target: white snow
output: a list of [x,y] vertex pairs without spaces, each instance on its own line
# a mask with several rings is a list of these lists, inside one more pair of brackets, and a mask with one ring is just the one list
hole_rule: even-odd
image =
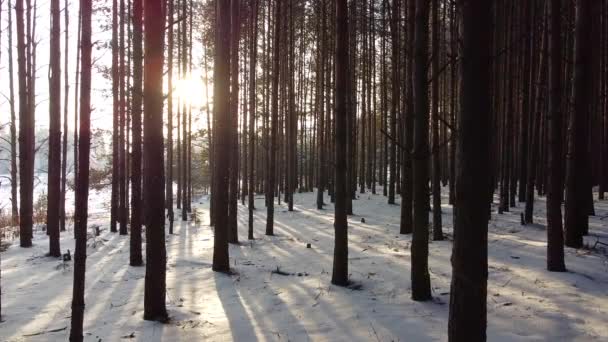
[[[143,321],[144,268],[129,267],[129,237],[109,233],[105,193],[93,198],[91,224],[102,224],[102,236],[89,239],[86,282],[85,341],[116,341],[129,338],[139,341],[420,341],[446,340],[449,297],[451,241],[431,242],[429,262],[434,301],[421,303],[410,300],[410,237],[398,234],[399,206],[386,204],[386,197],[366,193],[353,203],[356,215],[349,218],[349,276],[361,289],[342,288],[330,285],[333,251],[333,204],[320,211],[315,208],[315,195],[311,193],[295,195],[296,211],[289,213],[284,205],[275,206],[275,237],[264,236],[265,210],[262,196],[256,198],[255,241],[247,241],[247,208],[239,204],[239,230],[241,245],[230,247],[231,266],[236,274],[229,276],[211,271],[213,231],[208,225],[208,202],[204,197],[195,205],[200,223],[176,221],[175,235],[167,236],[167,300],[171,321],[168,325]],[[595,250],[566,248],[567,273],[552,273],[545,270],[546,239],[543,198],[536,201],[535,226],[519,226],[522,204],[503,215],[492,214],[489,239],[488,341],[608,341],[608,252],[599,244]],[[17,240],[2,256],[2,310],[4,322],[0,324],[0,341],[66,341],[69,334],[73,265],[45,257],[48,242],[43,232],[37,232],[33,249],[19,249]],[[597,239],[608,243],[608,228],[604,220],[608,215],[608,201],[595,203],[597,216],[590,218],[591,235],[585,241],[593,246]],[[451,206],[443,204],[444,231],[451,237]],[[73,249],[72,231],[62,234],[61,249]],[[278,268],[289,276],[270,273]]]

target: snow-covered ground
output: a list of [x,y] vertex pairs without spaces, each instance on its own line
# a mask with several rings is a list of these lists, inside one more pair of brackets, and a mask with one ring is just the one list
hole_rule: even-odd
[[[171,320],[167,325],[143,321],[144,268],[129,267],[129,238],[109,233],[104,208],[97,208],[91,221],[102,225],[102,236],[89,239],[87,266],[85,329],[86,341],[118,341],[122,339],[145,341],[413,341],[446,340],[449,296],[451,241],[431,242],[429,261],[434,301],[421,303],[410,300],[410,236],[398,235],[399,206],[387,205],[384,196],[365,194],[353,203],[356,215],[349,218],[349,267],[355,288],[342,288],[330,285],[333,250],[333,204],[320,211],[315,208],[315,195],[297,194],[295,212],[288,212],[285,206],[275,207],[275,237],[264,236],[265,214],[262,196],[256,199],[255,242],[247,241],[246,207],[239,205],[239,230],[241,245],[230,247],[231,265],[236,274],[230,276],[211,272],[213,231],[208,225],[208,201],[202,198],[196,206],[200,223],[176,221],[175,235],[167,236],[167,299]],[[552,273],[545,270],[544,198],[536,203],[536,226],[519,226],[522,205],[503,215],[492,214],[489,239],[488,341],[608,341],[608,256],[600,244],[595,250],[566,250],[567,273]],[[2,256],[2,309],[4,321],[0,326],[0,341],[66,341],[69,333],[73,265],[45,257],[47,242],[45,234],[38,231],[33,249],[20,249],[15,242]],[[598,238],[608,243],[608,202],[596,202],[597,216],[590,219],[592,236],[585,239],[592,246]],[[445,233],[451,238],[451,206],[443,205]],[[62,249],[73,249],[72,232],[62,235]],[[277,269],[290,275],[271,273]]]

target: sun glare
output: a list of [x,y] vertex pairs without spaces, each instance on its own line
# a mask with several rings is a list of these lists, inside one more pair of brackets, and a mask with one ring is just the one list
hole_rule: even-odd
[[185,101],[191,104],[195,107],[199,107],[204,106],[207,102],[206,89],[204,84],[201,79],[189,77],[183,79],[179,79],[174,82],[174,96],[181,101]]

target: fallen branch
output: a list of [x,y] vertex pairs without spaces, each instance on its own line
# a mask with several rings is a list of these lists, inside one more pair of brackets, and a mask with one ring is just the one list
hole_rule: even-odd
[[26,337],[30,337],[42,335],[44,334],[57,332],[66,330],[67,328],[67,326],[65,326],[61,328],[52,329],[35,333],[29,334],[25,334],[22,336]]

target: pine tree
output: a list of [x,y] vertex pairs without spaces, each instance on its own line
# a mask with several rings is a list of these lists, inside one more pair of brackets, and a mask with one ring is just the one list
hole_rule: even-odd
[[133,76],[132,109],[132,147],[131,170],[132,175],[131,190],[131,214],[130,259],[130,266],[140,266],[143,264],[141,235],[142,225],[141,218],[142,200],[141,187],[142,181],[141,177],[142,171],[141,165],[142,157],[142,138],[141,134],[142,102],[142,65],[143,59],[142,42],[143,38],[142,25],[142,19],[143,11],[142,0],[133,0]]
[[[230,160],[229,146],[230,132],[230,98],[229,89],[230,71],[229,67],[230,41],[229,37],[230,29],[230,1],[216,1],[216,19],[214,73],[214,154],[213,189],[228,189],[229,179],[227,172]],[[219,272],[226,272],[230,270],[229,263],[228,238],[228,197],[226,191],[214,191],[213,204],[213,216],[215,221],[213,261],[213,270]]]
[[422,301],[431,299],[430,277],[428,269],[428,230],[429,222],[428,217],[429,195],[429,159],[430,155],[428,133],[429,135],[429,112],[428,89],[428,58],[429,0],[417,0],[416,7],[416,16],[414,62],[414,108],[415,112],[414,123],[413,159],[414,205],[414,221],[411,251],[411,257],[412,299]]
[[346,161],[347,128],[346,124],[347,118],[347,105],[349,94],[344,89],[349,89],[348,84],[350,80],[348,72],[348,62],[349,58],[348,49],[349,45],[348,16],[347,0],[335,0],[336,11],[335,24],[336,43],[335,47],[336,69],[336,109],[335,154],[335,190],[336,194],[334,226],[335,234],[334,257],[332,279],[332,284],[343,286],[348,285],[348,244],[347,233],[348,227],[346,207],[346,200],[349,195],[348,188],[348,181]]
[[588,229],[588,206],[587,198],[590,187],[590,182],[588,148],[590,105],[590,88],[592,76],[591,58],[593,51],[593,44],[591,32],[592,0],[581,0],[576,2],[575,50],[574,55],[573,104],[573,112],[570,116],[569,129],[569,143],[567,156],[566,179],[565,224],[565,242],[566,246],[577,248],[583,247],[583,236]]
[[[29,24],[26,34],[24,25],[25,23],[23,0],[16,0],[15,6],[17,37],[18,90],[19,92],[19,166],[20,216],[20,247],[32,247],[33,211],[33,197],[34,159],[35,155],[34,150],[34,115],[32,101],[34,97],[33,92],[34,88],[31,76],[32,66],[31,62],[32,58],[31,50],[30,46],[31,42],[31,29]],[[28,3],[27,18],[28,25],[30,22],[31,8]]]
[[51,20],[50,45],[49,82],[49,142],[48,165],[48,194],[47,217],[47,229],[49,236],[49,255],[53,257],[57,257],[61,256],[59,237],[60,232],[61,170],[61,75],[60,20],[60,11],[59,0],[51,0],[50,4]]
[[457,166],[456,164],[454,239],[452,258],[452,278],[450,294],[448,333],[448,341],[486,341],[486,305],[488,266],[487,254],[488,232],[488,189],[491,185],[490,170],[490,119],[491,115],[490,74],[492,59],[492,11],[493,1],[483,0],[459,0],[460,22],[462,26],[460,40],[462,44],[461,75],[462,81],[460,110],[458,116],[459,138],[457,146]]
[[164,21],[158,19],[163,17],[163,0],[146,0],[144,6],[144,90],[143,94],[144,110],[143,127],[144,131],[143,152],[144,187],[146,227],[146,267],[144,301],[144,319],[165,322],[168,318],[166,307],[166,257],[165,234],[165,219],[163,145],[163,65]]
[[90,144],[91,139],[90,130],[91,104],[92,30],[92,0],[81,0],[81,12],[82,28],[80,42],[81,58],[80,109],[79,162],[78,180],[76,187],[75,232],[76,241],[74,255],[74,273],[70,338],[70,342],[83,341],[83,327],[85,303],[84,299],[85,291],[86,249],[88,214],[89,177],[89,166]]

